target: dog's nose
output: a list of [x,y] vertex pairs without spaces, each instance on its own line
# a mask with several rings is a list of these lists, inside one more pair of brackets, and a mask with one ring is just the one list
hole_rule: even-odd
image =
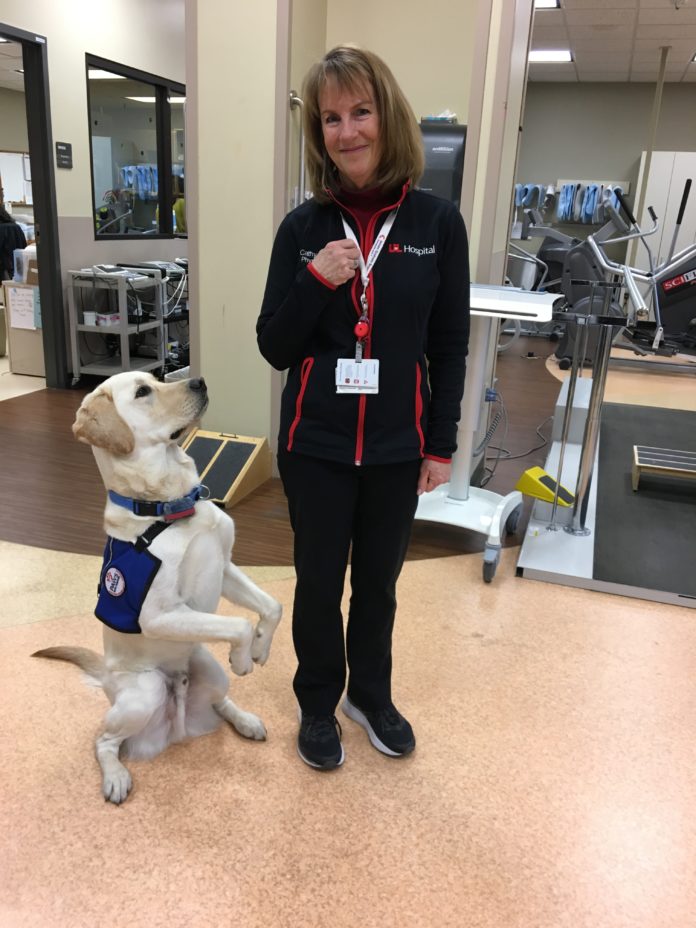
[[207,386],[203,377],[189,380],[189,389],[195,392],[207,393]]

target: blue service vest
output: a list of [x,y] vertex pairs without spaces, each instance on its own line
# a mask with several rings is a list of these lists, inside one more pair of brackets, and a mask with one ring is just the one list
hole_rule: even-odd
[[130,634],[141,634],[139,618],[143,602],[161,565],[161,560],[150,553],[146,547],[118,540],[108,536],[105,548],[98,592],[98,600],[94,615],[109,627],[119,632]]

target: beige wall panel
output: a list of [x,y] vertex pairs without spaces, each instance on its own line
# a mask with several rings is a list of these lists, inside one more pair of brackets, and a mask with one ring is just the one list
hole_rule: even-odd
[[450,109],[456,113],[460,122],[467,121],[475,17],[477,0],[431,0],[427,3],[417,0],[352,0],[351,4],[339,0],[327,0],[327,49],[342,43],[352,43],[368,48],[381,56],[390,67],[409,100],[418,119]]
[[191,279],[193,359],[194,369],[204,375],[211,390],[211,403],[205,422],[207,429],[259,436],[270,435],[271,372],[256,346],[255,325],[262,299],[273,236],[276,81],[276,4],[268,0],[258,3],[211,4],[205,0],[187,0],[187,124],[190,161],[187,174],[187,200],[192,263]]
[[[310,66],[325,53],[327,6],[326,0],[292,0],[291,9],[291,28],[289,61],[290,65],[290,88],[301,96],[303,79]],[[299,155],[301,114],[299,106],[290,110],[288,166],[289,189],[286,201],[286,210],[294,203],[293,195],[299,184]]]

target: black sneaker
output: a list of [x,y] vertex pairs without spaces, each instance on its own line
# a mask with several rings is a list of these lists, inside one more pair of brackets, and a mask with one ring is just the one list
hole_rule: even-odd
[[344,761],[344,751],[341,742],[341,728],[337,719],[332,715],[311,716],[301,712],[297,747],[298,753],[302,760],[310,766],[322,770],[330,770],[342,765]]
[[342,708],[345,714],[363,727],[366,731],[373,746],[382,753],[391,756],[402,756],[410,753],[414,750],[416,743],[414,734],[411,725],[396,709],[392,704],[386,708],[372,712],[360,709],[356,706],[346,697],[343,702]]

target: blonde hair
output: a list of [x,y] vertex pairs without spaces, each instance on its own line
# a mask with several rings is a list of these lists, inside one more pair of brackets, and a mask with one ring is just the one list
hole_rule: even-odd
[[322,59],[311,67],[304,80],[302,93],[304,105],[303,112],[307,171],[310,189],[317,200],[324,203],[330,200],[327,190],[336,193],[341,185],[336,170],[328,155],[324,144],[319,99],[321,93],[329,82],[334,82],[340,90],[356,92],[368,87],[373,93],[379,119],[380,133],[380,160],[377,172],[377,184],[384,190],[396,189],[408,181],[415,185],[424,171],[424,159],[422,138],[416,118],[411,107],[388,66],[375,53],[350,46],[338,46],[329,51]]

